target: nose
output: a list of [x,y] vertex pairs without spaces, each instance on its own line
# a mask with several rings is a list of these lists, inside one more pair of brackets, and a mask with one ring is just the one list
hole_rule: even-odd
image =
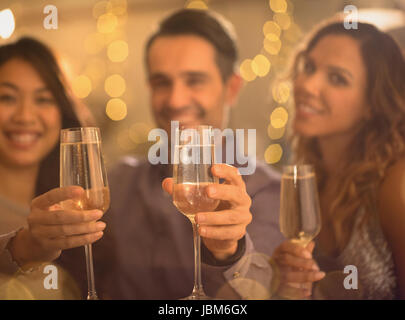
[[28,98],[26,98],[21,100],[16,109],[14,114],[13,115],[12,120],[18,123],[28,124],[31,123],[35,122],[36,115],[34,103]]
[[304,74],[300,76],[297,84],[299,89],[300,87],[305,93],[315,97],[319,97],[323,84],[322,74],[320,72],[316,72],[312,74]]
[[168,106],[173,109],[181,109],[190,104],[190,97],[191,99],[190,93],[186,86],[180,82],[174,82],[171,88],[168,99]]

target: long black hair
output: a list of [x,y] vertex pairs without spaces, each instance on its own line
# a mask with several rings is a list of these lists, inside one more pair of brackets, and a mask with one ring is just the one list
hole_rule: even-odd
[[[23,37],[17,41],[6,45],[0,46],[0,66],[12,59],[21,59],[28,63],[36,70],[43,81],[52,94],[61,113],[62,124],[62,128],[77,127],[82,125],[75,111],[73,98],[68,91],[65,78],[55,56],[47,46],[38,40],[28,37]],[[39,195],[51,189],[59,186],[59,144],[56,144],[49,154],[41,161],[40,168],[35,189],[35,196]]]

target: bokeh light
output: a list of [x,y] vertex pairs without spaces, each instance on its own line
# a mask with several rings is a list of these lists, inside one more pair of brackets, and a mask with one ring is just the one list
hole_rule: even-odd
[[92,14],[95,19],[99,18],[103,14],[111,12],[112,8],[112,5],[110,1],[107,1],[103,0],[105,1],[100,1],[96,3],[93,7]]
[[283,154],[283,150],[280,144],[272,144],[265,150],[264,157],[265,161],[270,164],[274,164],[280,161]]
[[284,0],[270,0],[269,3],[271,10],[275,12],[276,13],[285,13],[287,10],[288,6],[286,1]]
[[266,76],[269,73],[271,65],[268,59],[264,55],[260,54],[257,54],[251,63],[251,67],[253,71],[257,76],[262,77]]
[[0,37],[4,39],[8,39],[13,33],[15,29],[15,21],[13,13],[10,9],[7,9],[0,11]]
[[106,92],[110,97],[115,97],[113,98],[119,97],[125,92],[126,88],[126,83],[123,77],[117,74],[116,74],[109,76],[105,81],[104,88]]
[[278,38],[280,37],[281,33],[281,29],[279,25],[276,22],[272,21],[267,21],[263,26],[263,33],[265,37],[268,34],[273,34]]
[[270,54],[272,55],[276,55],[279,53],[282,44],[281,41],[277,35],[270,33],[268,33],[265,37],[263,41],[263,46],[266,51]]
[[106,113],[109,118],[114,121],[119,121],[124,119],[127,115],[127,108],[126,103],[122,100],[118,98],[113,98],[108,101],[106,107]]
[[285,130],[286,127],[284,126],[280,128],[274,128],[270,123],[268,126],[267,132],[270,139],[275,140],[281,139],[284,136]]
[[276,13],[273,18],[275,22],[279,25],[281,29],[286,30],[290,27],[291,23],[291,19],[289,15],[286,13]]
[[249,82],[255,80],[257,76],[252,67],[252,60],[250,59],[246,59],[241,63],[240,68],[240,74],[244,80]]
[[285,127],[286,124],[288,120],[288,113],[284,107],[276,107],[271,114],[270,118],[270,122],[273,127],[277,129],[280,128]]
[[285,103],[287,102],[290,96],[290,88],[289,84],[285,82],[282,82],[278,84],[273,86],[272,91],[272,95],[274,100],[280,104]]
[[208,9],[208,7],[206,3],[204,1],[200,0],[196,0],[189,2],[185,7],[189,9],[197,9],[204,10]]
[[100,16],[97,21],[97,28],[98,32],[105,34],[106,34],[110,33],[114,31],[118,24],[118,20],[116,16],[111,13],[107,13]]
[[73,92],[77,97],[82,98],[86,98],[90,93],[92,89],[92,84],[90,79],[85,75],[80,75],[73,80],[72,84],[72,88]]
[[107,51],[107,55],[109,59],[113,62],[121,62],[125,60],[128,56],[128,43],[122,40],[118,40],[114,41],[108,46]]

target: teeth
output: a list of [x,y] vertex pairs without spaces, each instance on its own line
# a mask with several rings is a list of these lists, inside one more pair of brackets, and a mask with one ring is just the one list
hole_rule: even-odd
[[28,144],[33,142],[37,139],[38,135],[36,134],[10,134],[10,139],[15,142],[20,143]]
[[307,113],[317,114],[321,113],[319,111],[315,109],[308,105],[304,104],[300,104],[299,107],[301,110]]

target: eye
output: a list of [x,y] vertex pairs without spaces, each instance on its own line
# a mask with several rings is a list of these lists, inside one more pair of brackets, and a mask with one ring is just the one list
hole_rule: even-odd
[[343,86],[348,84],[348,81],[345,79],[346,78],[338,73],[334,72],[332,73],[330,73],[328,77],[330,82],[334,85],[341,85]]
[[311,60],[307,59],[303,61],[302,70],[305,74],[310,74],[314,72],[316,68],[315,67],[314,63]]
[[15,96],[8,94],[0,94],[0,102],[7,103],[13,103],[17,101],[17,98]]
[[166,88],[170,87],[171,83],[169,80],[165,79],[155,79],[151,81],[151,87],[154,89],[159,89]]
[[35,99],[35,100],[37,104],[42,105],[51,105],[55,104],[55,101],[53,97],[45,96],[40,96]]
[[202,77],[194,76],[187,79],[187,85],[190,86],[195,86],[200,85],[204,83],[204,79]]

